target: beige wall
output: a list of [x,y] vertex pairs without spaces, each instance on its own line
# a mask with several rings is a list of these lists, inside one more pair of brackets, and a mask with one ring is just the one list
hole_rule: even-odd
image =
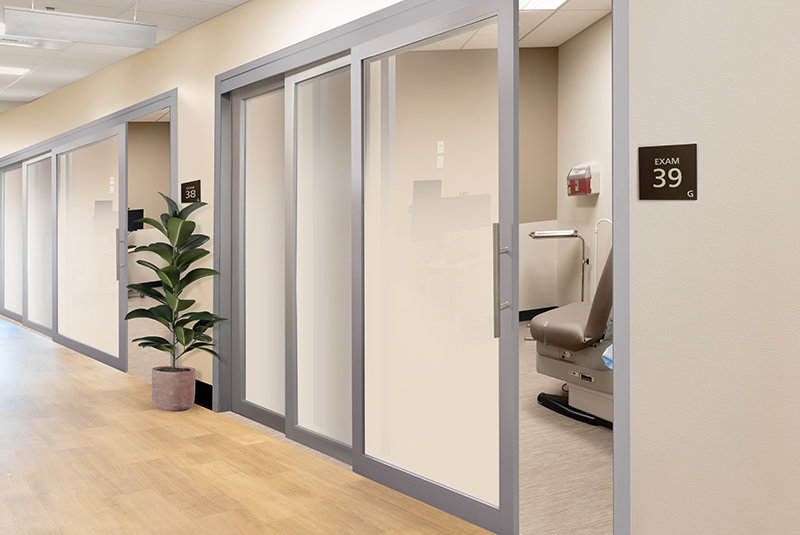
[[[557,184],[558,222],[560,229],[577,229],[586,242],[586,255],[591,261],[585,272],[586,300],[590,300],[593,295],[594,268],[594,228],[600,218],[612,218],[611,115],[611,18],[610,14],[559,47],[558,62],[558,158]],[[580,300],[580,241],[575,239],[559,239],[558,243],[557,304],[561,305]],[[566,178],[572,166],[591,161],[598,162],[600,171],[600,195],[582,196],[567,196]],[[598,263],[601,270],[611,245],[611,231],[606,223],[599,230],[599,252]]]
[[520,224],[553,220],[557,217],[556,187],[558,135],[558,48],[524,48],[520,49],[519,66],[519,216]]
[[170,195],[170,123],[157,123],[133,122],[128,124],[128,207],[134,209],[144,209],[145,216],[159,220],[160,214],[166,211],[166,204],[157,192]]
[[[251,0],[241,6],[165,41],[152,50],[145,51],[28,104],[0,113],[0,156],[4,156],[174,88],[178,87],[178,174],[180,182],[201,179],[203,195],[212,205],[197,212],[198,232],[211,235],[213,230],[214,98],[214,77],[218,74],[393,4],[397,0],[351,0],[345,3],[322,0],[308,0],[301,3],[282,0]],[[211,383],[211,358],[203,354],[195,354],[182,361],[198,369],[198,379]],[[199,282],[193,296],[203,308],[211,308],[213,283],[208,277]]]
[[[796,379],[800,374],[796,336],[800,313],[798,200],[800,195],[794,160],[800,146],[800,69],[796,68],[800,52],[796,23],[800,18],[800,4],[794,0],[772,0],[752,9],[734,9],[724,0],[636,0],[630,2],[630,231],[632,532],[636,534],[707,534],[800,533],[800,404]],[[698,143],[698,201],[688,202],[638,201],[637,148],[644,145]]]

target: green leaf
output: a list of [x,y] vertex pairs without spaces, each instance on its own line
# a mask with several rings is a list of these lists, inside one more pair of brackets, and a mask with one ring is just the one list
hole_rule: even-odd
[[137,263],[143,266],[147,267],[151,269],[157,273],[162,269],[148,261],[142,260],[137,260]]
[[177,249],[179,253],[192,249],[196,249],[204,244],[209,241],[210,238],[208,236],[200,234],[195,234],[190,237]]
[[167,196],[159,192],[159,195],[166,201],[168,208],[170,217],[174,217],[177,216],[179,212],[177,203]]
[[155,344],[166,345],[170,345],[171,343],[170,341],[162,337],[156,336],[146,336],[144,337],[136,338],[131,341],[135,343],[143,342],[147,342]]
[[177,217],[173,217],[169,219],[167,226],[168,236],[170,241],[176,248],[183,244],[192,234],[196,226],[196,223],[192,221],[186,221]]
[[182,327],[175,327],[175,333],[176,337],[179,343],[184,346],[189,346],[194,340],[194,332],[190,329],[186,329]]
[[154,227],[160,231],[160,232],[166,236],[168,236],[165,227],[160,223],[154,219],[150,218],[143,218],[138,221],[140,221],[144,223],[146,223]]
[[156,271],[163,283],[173,290],[176,296],[180,294],[180,290],[178,287],[180,279],[180,273],[179,269],[173,266],[167,266]]
[[210,254],[210,251],[203,249],[186,250],[179,254],[175,261],[175,265],[183,271],[196,261]]
[[165,288],[164,292],[166,303],[174,313],[178,306],[178,300],[173,293],[169,289]]
[[213,350],[208,348],[209,344],[193,344],[185,349],[181,354],[181,356],[195,349],[199,350],[204,351],[210,354],[215,358],[220,361],[222,360],[220,356],[217,352]]
[[218,275],[219,273],[215,270],[207,268],[198,268],[189,272],[179,283],[177,287],[177,293],[180,293],[184,289],[197,280],[201,278],[209,276]]
[[162,247],[158,244],[151,244],[153,245],[137,247],[133,252],[152,252],[157,254],[168,263],[171,263],[172,259],[172,248],[170,247],[167,249]]
[[125,320],[140,318],[149,319],[157,321],[167,327],[169,327],[169,320],[165,318],[160,314],[153,312],[153,309],[136,309],[131,311],[125,316]]
[[162,213],[160,216],[161,221],[165,228],[167,228],[168,222],[170,218],[171,217],[169,213]]
[[161,294],[158,290],[142,284],[129,284],[127,288],[140,294],[144,296],[150,297],[161,303],[166,304],[165,296]]
[[157,316],[163,318],[167,323],[167,327],[173,321],[174,317],[172,309],[167,305],[159,305],[148,309],[152,312]]
[[197,202],[189,205],[185,207],[178,213],[178,217],[182,219],[187,219],[190,214],[196,210],[208,204],[204,202]]
[[176,312],[180,312],[189,308],[197,302],[194,300],[188,299],[190,300],[179,300],[178,305],[176,309],[175,308]]

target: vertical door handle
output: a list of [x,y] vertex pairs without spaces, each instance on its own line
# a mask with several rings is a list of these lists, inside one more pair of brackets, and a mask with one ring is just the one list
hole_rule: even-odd
[[500,247],[500,228],[499,223],[493,223],[493,229],[493,298],[494,338],[500,338],[501,332],[501,323],[500,312],[511,305],[508,301],[501,303],[500,300],[500,254],[510,254],[510,247]]

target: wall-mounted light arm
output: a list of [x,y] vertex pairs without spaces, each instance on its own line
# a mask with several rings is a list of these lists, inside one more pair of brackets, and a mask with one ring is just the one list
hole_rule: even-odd
[[585,283],[585,267],[588,262],[585,255],[585,241],[579,234],[577,230],[553,230],[549,231],[534,231],[528,234],[531,239],[571,238],[578,238],[581,242],[581,301],[584,301]]

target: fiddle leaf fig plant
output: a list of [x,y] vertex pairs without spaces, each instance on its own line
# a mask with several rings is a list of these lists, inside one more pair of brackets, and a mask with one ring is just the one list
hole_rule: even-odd
[[201,247],[210,240],[208,236],[194,233],[197,224],[189,219],[189,215],[206,204],[199,202],[193,203],[180,210],[176,202],[162,193],[158,193],[166,201],[168,211],[160,215],[161,222],[148,217],[138,220],[155,228],[162,233],[168,242],[158,242],[136,248],[134,252],[152,252],[167,264],[161,267],[145,260],[136,260],[139,264],[153,270],[161,282],[161,288],[153,288],[143,284],[129,284],[127,288],[158,302],[158,306],[131,310],[124,319],[144,318],[153,320],[165,326],[171,335],[169,340],[161,336],[148,336],[132,339],[141,347],[150,347],[170,354],[172,367],[176,368],[181,357],[190,351],[199,350],[209,353],[219,360],[221,356],[213,349],[214,345],[211,335],[207,333],[215,324],[227,320],[206,311],[188,311],[197,301],[190,299],[181,299],[182,294],[194,282],[205,277],[219,275],[217,271],[207,268],[190,268],[194,263],[208,255],[209,251]]

